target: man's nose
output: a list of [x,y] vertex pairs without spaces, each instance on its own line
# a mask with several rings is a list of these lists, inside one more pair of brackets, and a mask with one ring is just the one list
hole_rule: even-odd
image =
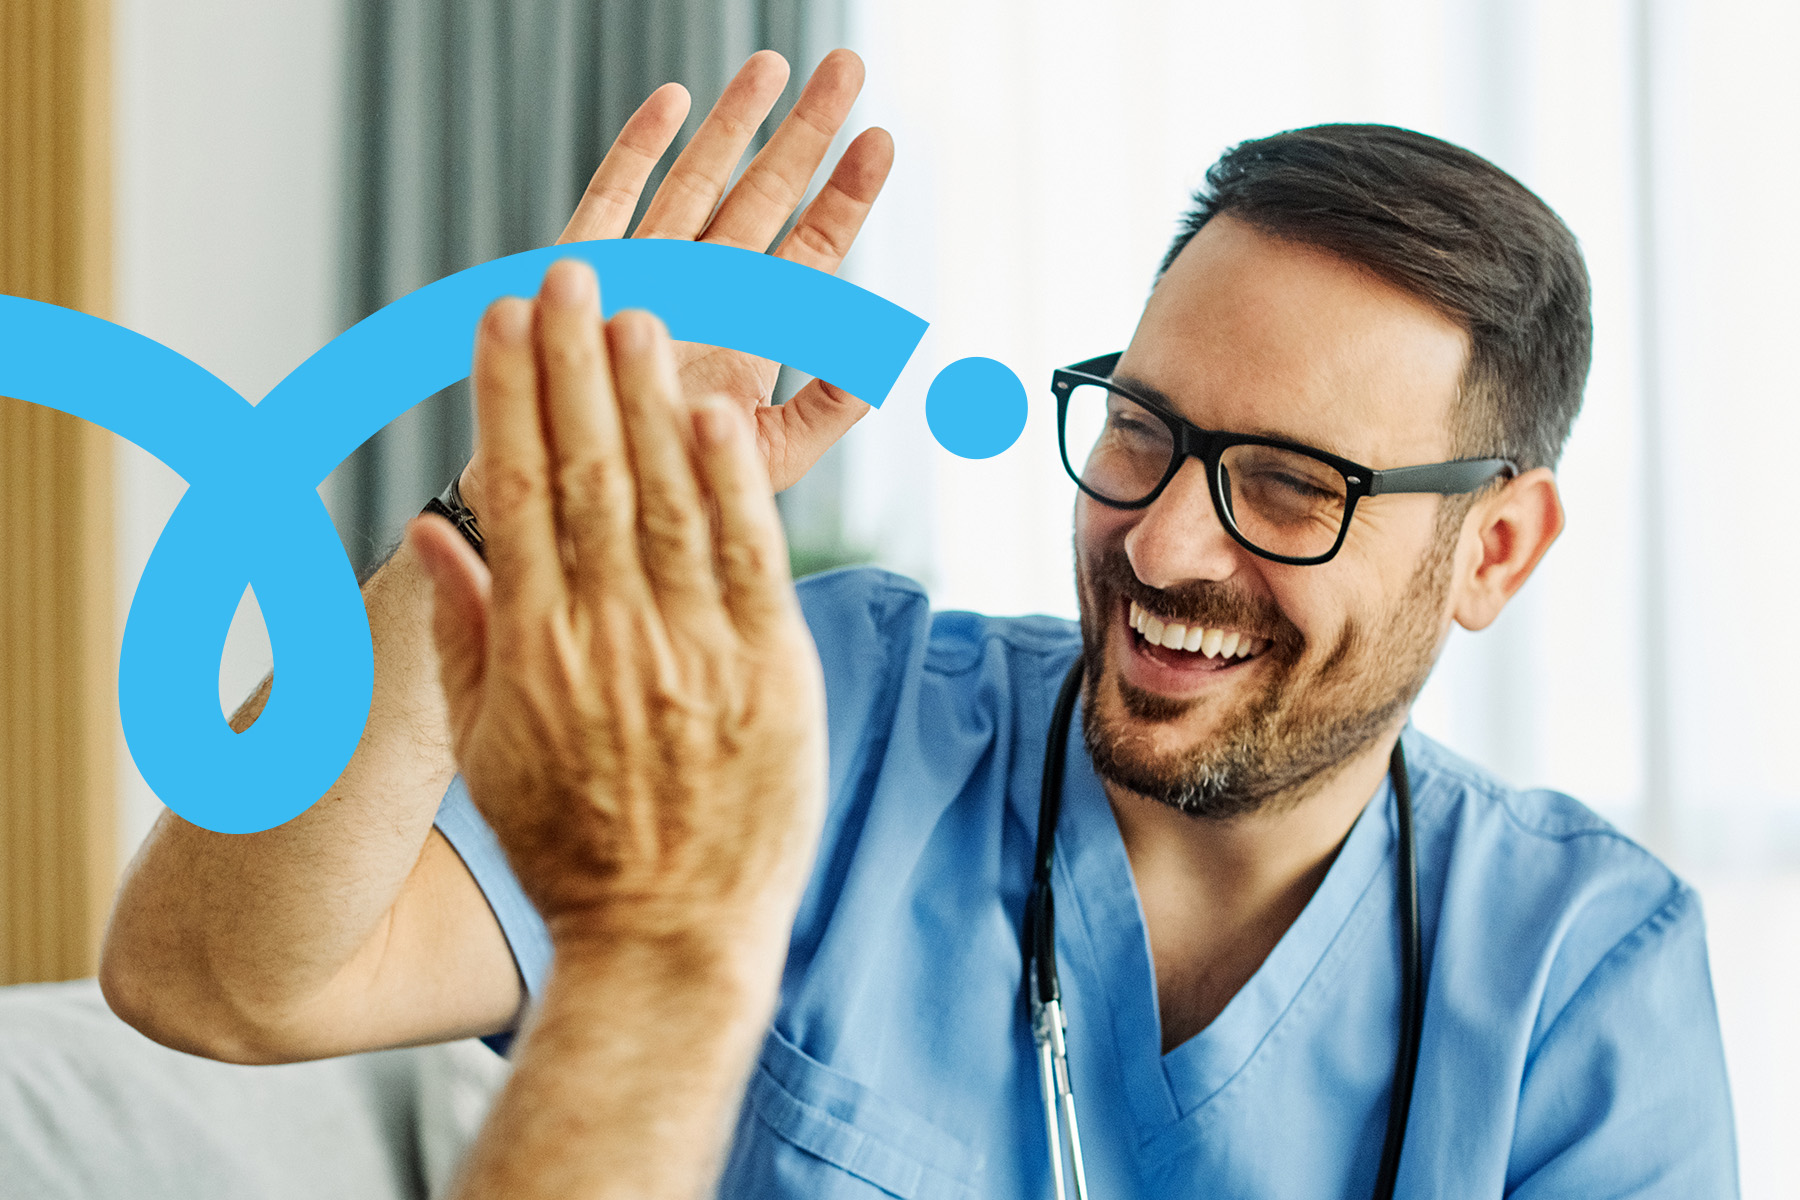
[[1205,466],[1198,459],[1189,458],[1153,503],[1147,507],[1124,539],[1124,547],[1137,578],[1150,587],[1165,589],[1196,579],[1224,580],[1240,566],[1244,552],[1220,521],[1209,489]]

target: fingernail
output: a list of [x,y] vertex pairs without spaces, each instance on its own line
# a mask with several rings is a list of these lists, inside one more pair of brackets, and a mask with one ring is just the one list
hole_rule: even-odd
[[596,281],[593,271],[586,263],[573,259],[564,259],[553,264],[543,280],[542,297],[555,303],[573,306],[590,301],[596,291]]

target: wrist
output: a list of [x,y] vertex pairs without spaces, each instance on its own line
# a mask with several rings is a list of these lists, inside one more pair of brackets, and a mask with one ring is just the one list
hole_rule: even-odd
[[486,558],[485,539],[474,510],[463,489],[463,477],[469,472],[465,466],[464,472],[453,478],[440,494],[427,502],[422,510],[422,514],[434,514],[448,520],[481,558]]
[[625,937],[609,942],[562,938],[541,1000],[526,1021],[511,1080],[498,1099],[464,1168],[463,1195],[533,1197],[584,1195],[682,1196],[708,1194],[719,1172],[741,1097],[775,1010],[777,982],[752,983],[734,968],[738,959],[718,953],[717,940]]
[[473,511],[479,513],[485,494],[475,458],[472,457],[456,478],[464,504]]
[[[624,1057],[647,1053],[643,1068],[741,1082],[773,1019],[778,1004],[786,938],[773,954],[767,945],[727,947],[712,939],[700,944],[690,939],[631,939],[603,946],[588,942],[558,941],[539,1007],[524,1029],[527,1040],[562,1042],[586,1029],[605,1029],[604,1037],[620,1039],[612,1051]],[[548,1033],[559,1026],[571,1031],[562,1035]]]
[[791,920],[712,922],[703,927],[642,928],[617,921],[598,922],[567,915],[548,923],[554,952],[554,970],[573,980],[592,976],[637,978],[653,990],[675,993],[703,991],[742,1004],[773,997],[785,959]]

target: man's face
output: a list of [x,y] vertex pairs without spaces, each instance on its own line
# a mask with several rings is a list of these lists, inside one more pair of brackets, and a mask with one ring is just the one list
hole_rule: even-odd
[[[1437,537],[1438,498],[1418,494],[1363,499],[1339,554],[1325,565],[1288,567],[1241,548],[1218,521],[1201,462],[1190,459],[1149,508],[1121,511],[1080,495],[1075,516],[1077,578],[1087,665],[1084,727],[1097,768],[1111,782],[1200,815],[1226,817],[1298,799],[1391,726],[1423,682],[1447,632],[1454,537]],[[1263,434],[1301,442],[1379,469],[1448,459],[1449,417],[1468,349],[1465,332],[1426,305],[1339,258],[1270,237],[1231,217],[1216,217],[1195,236],[1159,282],[1114,376],[1206,429]],[[1255,649],[1243,657],[1151,645],[1133,604],[1161,623],[1222,629]]]

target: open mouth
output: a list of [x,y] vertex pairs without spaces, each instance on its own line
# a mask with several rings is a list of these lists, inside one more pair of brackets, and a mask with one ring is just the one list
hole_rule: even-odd
[[1269,648],[1270,640],[1240,631],[1178,622],[1159,616],[1134,601],[1127,601],[1127,623],[1134,632],[1134,645],[1139,652],[1168,667],[1183,670],[1221,671],[1231,669],[1253,660]]

